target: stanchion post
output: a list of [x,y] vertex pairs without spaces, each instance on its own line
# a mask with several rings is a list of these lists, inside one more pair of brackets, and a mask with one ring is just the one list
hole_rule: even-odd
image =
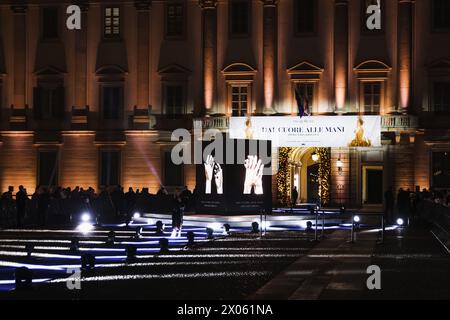
[[267,213],[265,209],[264,211],[264,236],[266,236],[267,230]]
[[316,212],[315,227],[315,239],[313,240],[318,241],[318,216],[319,212],[316,207]]
[[382,229],[381,238],[381,243],[384,243],[385,229],[385,224],[384,215],[381,215],[381,224],[382,228],[380,229]]
[[354,214],[352,214],[352,221],[351,236],[351,243],[354,243],[354,226],[355,228]]
[[322,230],[321,239],[325,238],[324,237],[324,230],[325,218],[325,214],[323,209],[322,212]]
[[263,231],[263,224],[262,211],[260,211],[260,237],[262,237]]

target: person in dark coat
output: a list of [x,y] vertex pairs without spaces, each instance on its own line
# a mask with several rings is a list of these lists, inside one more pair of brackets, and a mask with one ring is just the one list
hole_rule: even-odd
[[130,223],[132,216],[134,208],[135,210],[136,202],[136,195],[134,192],[132,187],[130,187],[127,193],[126,192],[124,196],[126,215],[126,223],[127,225]]
[[176,203],[172,213],[172,223],[173,235],[178,237],[181,236],[181,232],[183,221],[184,209],[184,205],[180,202],[182,201],[176,201]]
[[26,207],[28,198],[26,191],[22,185],[19,185],[19,190],[16,194],[16,198],[17,216],[17,226],[18,228],[22,227],[22,223],[25,216]]
[[46,225],[47,211],[49,206],[50,200],[50,195],[47,189],[46,188],[42,188],[42,189],[38,195],[37,204],[37,210],[39,223],[41,227],[45,227]]
[[393,222],[394,202],[394,198],[393,189],[391,186],[384,194],[385,205],[384,216],[385,219],[387,223],[389,223]]
[[297,188],[295,185],[292,191],[291,198],[291,211],[294,208],[297,202],[298,198],[298,193]]

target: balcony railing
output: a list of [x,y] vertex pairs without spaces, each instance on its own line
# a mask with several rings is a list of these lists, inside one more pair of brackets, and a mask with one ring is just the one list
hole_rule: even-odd
[[201,128],[205,130],[208,129],[213,129],[224,130],[228,129],[229,123],[229,118],[224,116],[219,116],[221,117],[208,117],[200,119],[195,119],[194,122],[194,128],[198,129]]
[[[390,131],[403,130],[414,129],[418,127],[418,119],[416,116],[408,115],[386,115],[381,117],[381,126],[383,131]],[[210,129],[214,128],[215,129],[224,130],[228,128],[229,122],[229,118],[224,116],[218,117],[210,117],[199,119],[194,119],[194,128]]]
[[414,129],[418,127],[418,119],[416,116],[408,115],[384,115],[386,116],[382,116],[382,122],[381,126],[383,131],[392,131],[401,130]]

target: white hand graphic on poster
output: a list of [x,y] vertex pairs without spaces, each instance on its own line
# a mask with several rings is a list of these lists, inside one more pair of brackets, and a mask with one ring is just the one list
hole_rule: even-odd
[[261,160],[256,156],[248,156],[244,163],[246,170],[243,194],[252,194],[252,189],[256,195],[263,195],[262,175],[263,176],[264,165]]
[[211,194],[212,186],[213,179],[216,187],[217,194],[223,194],[223,171],[220,164],[216,163],[214,157],[210,155],[208,155],[206,160],[204,164],[205,172],[205,180],[206,178],[205,187],[205,194]]

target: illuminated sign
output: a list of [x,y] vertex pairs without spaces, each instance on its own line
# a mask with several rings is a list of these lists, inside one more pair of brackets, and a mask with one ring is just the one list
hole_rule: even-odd
[[330,116],[294,117],[284,117],[286,116],[274,117],[268,116],[266,117],[234,117],[230,118],[229,130],[230,138],[235,139],[271,140],[273,146],[278,147],[377,147],[381,146],[381,116]]

